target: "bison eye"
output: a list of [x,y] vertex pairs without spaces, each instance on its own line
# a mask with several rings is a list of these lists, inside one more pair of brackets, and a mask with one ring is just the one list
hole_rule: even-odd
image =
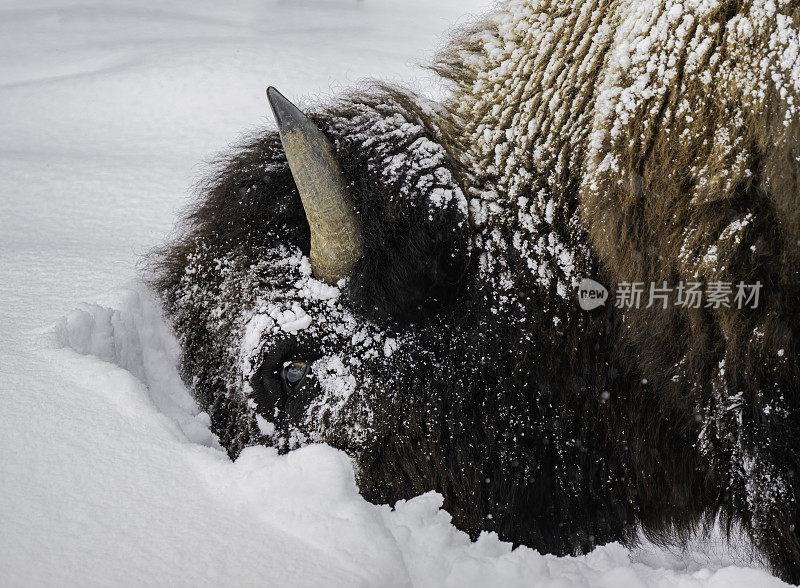
[[281,372],[281,376],[285,383],[291,388],[295,388],[299,386],[307,376],[310,371],[310,363],[304,360],[292,360],[284,363],[283,368]]

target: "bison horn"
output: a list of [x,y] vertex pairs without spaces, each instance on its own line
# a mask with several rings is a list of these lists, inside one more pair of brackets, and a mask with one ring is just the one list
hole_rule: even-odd
[[347,197],[346,183],[331,142],[311,120],[274,88],[269,87],[267,94],[278,128],[282,144],[294,179],[300,194],[311,234],[310,262],[313,273],[316,278],[333,285],[349,275],[354,265],[362,255],[363,247],[360,224],[354,210]]

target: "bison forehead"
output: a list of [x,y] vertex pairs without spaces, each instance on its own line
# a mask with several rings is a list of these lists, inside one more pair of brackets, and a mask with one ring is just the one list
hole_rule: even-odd
[[237,315],[230,330],[231,348],[237,350],[242,378],[250,379],[264,356],[280,342],[290,338],[302,341],[317,357],[337,357],[341,366],[332,370],[341,373],[360,366],[365,361],[381,357],[390,338],[396,347],[398,338],[391,337],[377,324],[354,313],[343,303],[341,290],[318,280],[313,277],[309,261],[297,248],[289,249],[280,247],[264,251],[259,262],[243,266],[231,265],[231,271],[227,272],[220,293],[247,290],[246,302],[230,309],[230,300],[219,297],[213,316],[220,316],[227,308]]

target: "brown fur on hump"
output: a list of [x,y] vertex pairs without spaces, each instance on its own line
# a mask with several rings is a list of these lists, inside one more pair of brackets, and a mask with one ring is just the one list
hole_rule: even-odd
[[[676,284],[681,280],[763,283],[763,300],[760,310],[630,311],[625,318],[627,335],[645,372],[664,383],[664,401],[689,401],[686,380],[675,386],[674,377],[689,374],[694,382],[710,383],[726,354],[774,363],[797,329],[792,299],[798,295],[800,216],[800,118],[794,110],[800,103],[800,68],[790,45],[800,17],[798,1],[770,4],[759,0],[683,3],[673,0],[645,1],[511,0],[497,14],[464,31],[440,57],[436,70],[455,84],[450,109],[465,127],[458,144],[474,171],[473,193],[481,203],[494,197],[481,187],[498,188],[504,201],[492,227],[505,224],[505,231],[484,235],[483,247],[509,251],[513,231],[525,231],[525,211],[536,225],[516,246],[522,261],[548,256],[527,250],[525,238],[553,238],[576,250],[587,232],[607,283],[634,281]],[[555,275],[561,272],[554,255],[548,262]],[[756,328],[766,338],[752,339]]]
[[[531,212],[556,232],[566,241],[587,230],[609,281],[744,281],[769,278],[773,293],[797,285],[800,256],[800,118],[794,110],[800,105],[800,66],[789,45],[800,21],[800,3],[790,0],[771,4],[760,0],[680,3],[676,0],[510,0],[496,14],[461,32],[441,56],[435,70],[454,84],[454,97],[447,105],[464,127],[456,141],[474,173],[473,193],[481,199],[492,198],[481,187],[499,188],[503,194],[502,213],[510,224],[517,225],[520,195],[533,198]],[[710,319],[661,313],[639,313],[629,319],[660,328],[664,335],[653,348],[671,347]],[[548,216],[544,207],[553,202],[554,214]],[[714,323],[742,322],[721,317]]]
[[[791,100],[798,97],[793,67],[786,67],[778,32],[784,17],[796,27],[800,16],[798,3],[788,3],[770,15],[759,2],[727,2],[713,9],[671,17],[660,10],[642,11],[639,22],[617,31],[615,65],[603,80],[593,131],[591,159],[581,195],[584,218],[589,222],[592,241],[612,283],[634,281],[676,284],[680,281],[764,283],[763,304],[759,311],[633,311],[628,314],[629,331],[650,370],[667,378],[679,375],[670,363],[677,364],[694,346],[699,368],[722,360],[727,348],[750,344],[752,353],[775,352],[781,347],[750,341],[753,330],[760,324],[768,334],[786,312],[797,314],[785,298],[797,289],[800,188],[798,173],[800,128]],[[649,51],[640,59],[634,49],[624,61],[618,57],[622,42],[634,47],[645,40]],[[654,31],[667,31],[660,38]]]

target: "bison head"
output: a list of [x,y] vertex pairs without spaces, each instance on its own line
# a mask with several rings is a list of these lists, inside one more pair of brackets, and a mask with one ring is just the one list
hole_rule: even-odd
[[[373,501],[392,502],[436,488],[460,526],[473,533],[496,528],[505,537],[560,553],[581,552],[595,543],[631,536],[635,517],[626,497],[626,460],[613,446],[624,441],[625,431],[613,431],[616,408],[636,386],[624,364],[614,368],[613,349],[604,341],[615,327],[604,311],[589,318],[572,302],[551,294],[568,287],[568,278],[557,264],[533,274],[527,259],[506,257],[480,247],[489,218],[502,209],[468,195],[474,180],[457,154],[449,115],[438,105],[388,87],[305,116],[274,90],[269,93],[280,131],[268,131],[220,163],[220,172],[202,187],[204,197],[188,217],[184,236],[161,251],[155,281],[182,341],[184,374],[202,405],[211,413],[214,430],[234,458],[248,444],[269,444],[285,451],[309,442],[327,442],[355,456],[362,494]],[[588,268],[593,261],[584,249],[543,240],[543,253],[562,264]],[[559,513],[543,502],[543,497],[561,495]],[[541,289],[542,278],[552,279],[552,291]]]

